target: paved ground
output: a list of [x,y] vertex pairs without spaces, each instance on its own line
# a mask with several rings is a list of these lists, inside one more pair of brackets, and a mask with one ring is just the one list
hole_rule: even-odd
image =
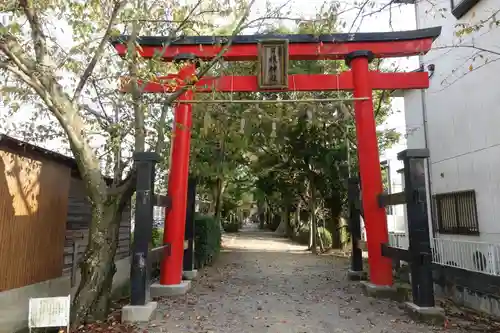
[[293,244],[270,233],[247,230],[235,235],[224,235],[225,250],[221,255],[214,266],[206,269],[189,294],[178,298],[160,300],[159,309],[154,319],[146,326],[141,328],[148,332],[193,333],[242,333],[246,332],[293,333],[353,332],[368,333],[418,333],[440,332],[457,333],[462,331],[455,328],[432,327],[412,322],[394,302],[376,300],[363,296],[358,283],[346,281],[346,260],[329,256],[316,256],[308,253],[304,247]]

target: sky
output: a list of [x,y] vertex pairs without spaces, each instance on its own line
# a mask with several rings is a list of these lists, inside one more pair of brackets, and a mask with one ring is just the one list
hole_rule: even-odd
[[[413,5],[404,5],[395,7],[390,10],[386,9],[370,16],[364,17],[361,25],[359,25],[359,18],[354,28],[349,32],[381,32],[386,31],[409,30],[415,29],[415,14]],[[313,17],[318,11],[325,0],[256,0],[251,16],[258,17],[260,12],[265,11],[266,3],[270,3],[274,7],[288,3],[292,12],[289,16],[300,17]],[[348,24],[345,24],[348,30],[358,13],[358,10],[352,10],[355,1],[351,0],[340,0],[340,9],[344,13],[339,17]],[[389,128],[394,128],[400,132],[405,132],[404,117],[404,112],[397,112],[387,120],[386,125]],[[411,71],[418,67],[418,60],[414,56],[412,59],[404,58],[398,58],[393,60],[400,69]],[[404,107],[404,103],[402,98],[393,98],[393,110],[403,111]],[[49,143],[45,143],[46,148],[58,150],[59,142],[55,141]],[[388,2],[388,0],[375,0],[377,3],[373,10]],[[24,116],[19,115],[16,119],[24,118]],[[67,40],[66,46],[72,41]],[[67,35],[62,39],[68,39]],[[28,107],[27,112],[32,111]],[[293,20],[288,23],[293,24]]]

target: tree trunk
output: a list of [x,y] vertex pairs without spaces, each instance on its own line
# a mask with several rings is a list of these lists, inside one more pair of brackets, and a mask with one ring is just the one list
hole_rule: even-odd
[[259,225],[259,229],[263,229],[264,222],[265,216],[265,202],[260,199],[257,202],[257,213]]
[[327,228],[330,232],[332,236],[332,249],[340,249],[342,245],[341,238],[340,216],[342,209],[340,202],[340,198],[335,196],[327,199],[327,203],[330,210],[330,219],[327,224]]
[[121,197],[123,198],[107,196],[103,203],[92,199],[92,218],[89,233],[89,241],[82,261],[80,265],[81,273],[81,280],[73,301],[72,310],[72,326],[76,327],[84,322],[89,322],[106,319],[109,311],[113,277],[116,271],[114,259],[118,243],[119,227],[121,219],[121,215],[129,198]]
[[294,220],[293,234],[295,235],[300,229],[301,215],[301,209],[302,203],[300,199],[299,199],[296,205],[296,209],[294,218],[295,222]]
[[284,208],[281,215],[281,220],[279,225],[275,232],[277,234],[283,236],[287,236],[289,233],[289,207],[288,203],[285,203]]
[[339,239],[340,247],[343,251],[344,250],[350,241],[350,234],[347,227],[348,223],[346,219],[345,219],[341,217],[338,218],[339,222],[339,232],[340,236]]
[[311,216],[309,216],[308,221],[309,240],[308,246],[308,250],[312,250],[313,245],[313,241],[312,224],[312,220]]
[[311,235],[311,249],[314,254],[318,254],[317,244],[318,236],[317,220],[315,214],[311,214],[311,229],[310,233]]
[[221,218],[222,198],[225,187],[224,181],[219,177],[216,180],[214,196],[215,199],[214,216],[217,219]]
[[288,214],[286,217],[287,223],[287,229],[286,236],[289,238],[293,236],[295,232],[296,221],[295,216],[295,212],[293,212],[293,205],[290,205],[288,208]]
[[340,232],[339,218],[337,217],[333,217],[332,215],[331,219],[329,231],[331,232],[332,238],[332,248],[335,249],[340,249],[341,245]]
[[212,196],[209,205],[207,214],[210,215],[215,216],[215,200],[216,202],[215,196]]
[[310,183],[310,215],[311,213],[310,222],[310,239],[312,252],[315,254],[318,254],[317,249],[318,232],[317,227],[316,209],[315,194],[315,189],[312,180]]
[[325,252],[325,249],[322,237],[322,235],[318,233],[318,241],[320,249],[320,252],[323,253]]
[[276,234],[280,236],[284,236],[286,235],[287,223],[288,223],[285,218],[284,215],[284,213],[282,213],[282,217],[280,221],[280,223],[275,231],[275,235]]

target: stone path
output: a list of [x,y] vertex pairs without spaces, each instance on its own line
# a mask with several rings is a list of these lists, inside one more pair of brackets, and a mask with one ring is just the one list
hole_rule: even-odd
[[330,256],[316,256],[307,252],[305,247],[293,244],[268,232],[261,232],[248,228],[237,234],[224,236],[223,240],[225,249],[213,266],[204,270],[188,295],[180,297],[159,300],[159,309],[148,325],[144,325],[141,329],[146,332],[195,333],[243,333],[248,332],[289,333],[331,333],[335,332],[384,333],[416,333],[443,332],[454,333],[463,332],[456,328],[433,327],[417,323],[409,319],[396,303],[368,298],[363,295],[358,283],[346,281],[347,260]]

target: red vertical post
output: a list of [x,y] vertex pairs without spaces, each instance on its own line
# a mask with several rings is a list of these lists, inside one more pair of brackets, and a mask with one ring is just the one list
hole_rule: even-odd
[[366,231],[369,260],[370,279],[373,284],[381,286],[391,286],[393,282],[391,259],[383,257],[381,251],[381,243],[388,243],[388,233],[386,212],[384,208],[380,208],[378,202],[378,196],[383,190],[377,138],[373,107],[371,83],[369,77],[369,63],[373,58],[373,53],[369,51],[356,51],[346,55],[346,63],[352,70],[355,98],[366,98],[366,100],[355,101],[354,106],[357,140],[358,155],[362,192],[362,201],[364,213],[364,219]]
[[[173,285],[180,284],[182,279],[182,270],[184,247],[184,241],[187,199],[187,190],[189,167],[190,144],[192,120],[192,104],[179,104],[175,107],[174,120],[174,128],[171,157],[171,162],[168,183],[168,194],[171,199],[171,207],[169,212],[166,217],[164,228],[163,243],[170,244],[170,251],[164,255],[161,265],[160,285]],[[187,63],[179,72],[178,75],[183,82],[195,74],[196,67],[194,62]],[[178,98],[181,100],[192,100],[193,96],[193,92],[190,88]]]

